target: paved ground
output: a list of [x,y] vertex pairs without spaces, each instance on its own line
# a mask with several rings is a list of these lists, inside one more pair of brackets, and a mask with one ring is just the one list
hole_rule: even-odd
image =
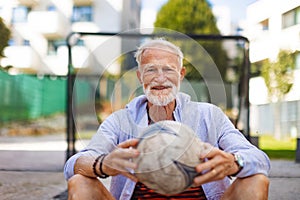
[[[64,136],[60,133],[55,135],[51,135],[36,137],[0,137],[0,200],[21,200],[25,199],[32,200],[64,199],[54,197],[61,194],[66,190],[67,186],[62,173],[65,157],[65,153],[66,145]],[[270,185],[270,193],[269,200],[275,200],[281,199],[288,200],[298,200],[300,196],[300,164],[292,161],[276,160],[271,160],[272,167],[270,175],[271,184]],[[86,141],[78,141],[77,146],[78,150],[86,144]],[[106,186],[110,183],[106,181]]]

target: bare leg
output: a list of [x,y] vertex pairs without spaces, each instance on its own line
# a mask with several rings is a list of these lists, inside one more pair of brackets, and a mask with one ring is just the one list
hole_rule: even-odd
[[95,178],[91,178],[78,174],[75,175],[69,179],[68,184],[68,200],[83,200],[81,199],[97,200],[101,199],[106,200],[115,200],[114,198],[106,188],[99,180]]
[[257,174],[249,177],[243,178],[237,178],[232,184],[225,192],[221,200],[266,200],[268,199],[269,181],[269,180],[265,175],[261,174]]

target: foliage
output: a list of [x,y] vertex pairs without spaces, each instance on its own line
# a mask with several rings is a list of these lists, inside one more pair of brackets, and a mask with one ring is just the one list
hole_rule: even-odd
[[288,93],[292,87],[293,85],[293,71],[295,67],[294,58],[293,59],[293,54],[288,51],[282,50],[278,53],[277,61],[273,62],[268,61],[270,60],[265,60],[263,64],[261,74],[265,81],[268,91],[269,97],[271,101],[276,102],[282,99],[284,95]]
[[219,32],[216,25],[216,21],[208,4],[205,0],[169,0],[160,10],[157,15],[157,18],[155,23],[155,27],[160,27],[167,28],[188,34],[218,34]]
[[271,159],[280,159],[295,160],[295,157],[297,142],[296,138],[283,140],[276,140],[273,136],[269,135],[263,135],[259,137],[259,148],[265,152]]
[[297,139],[295,138],[287,138],[279,140],[275,139],[273,135],[265,134],[259,136],[259,146],[261,149],[274,150],[296,150],[297,143]]
[[4,55],[3,52],[5,47],[8,46],[8,42],[10,38],[10,33],[11,35],[10,31],[5,24],[2,18],[0,16],[0,37],[1,35],[0,40],[0,59],[5,56]]
[[[186,34],[211,34],[216,35],[220,34],[220,33],[216,25],[216,20],[213,14],[209,5],[206,0],[169,0],[158,12],[155,24],[155,32],[159,32],[160,28],[170,29],[176,31]],[[202,54],[194,51],[196,50],[195,44],[187,43],[182,41],[177,43],[181,48],[189,62],[186,60],[184,64],[187,68],[187,78],[192,79],[202,79],[201,75],[205,72],[204,68],[207,67],[207,54]],[[223,78],[224,78],[226,74],[227,62],[227,56],[225,52],[222,48],[222,43],[218,41],[202,41],[198,41],[211,57],[217,66],[220,73]],[[201,66],[192,66],[191,62],[192,63],[200,63]]]

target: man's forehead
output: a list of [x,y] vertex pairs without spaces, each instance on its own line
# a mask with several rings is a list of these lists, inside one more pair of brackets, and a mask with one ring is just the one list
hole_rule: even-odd
[[168,47],[164,46],[153,46],[149,47],[145,47],[142,54],[146,54],[150,52],[151,54],[151,52],[155,52],[159,51],[162,52],[166,52],[174,55],[179,56],[177,52],[176,52],[172,49]]
[[164,64],[156,63],[149,63],[142,65],[143,67],[144,68],[161,67],[159,68],[166,67],[171,67],[175,65],[173,65],[168,63]]

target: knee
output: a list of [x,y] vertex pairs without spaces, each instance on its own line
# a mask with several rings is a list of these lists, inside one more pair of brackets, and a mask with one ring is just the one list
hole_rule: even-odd
[[68,188],[69,190],[73,188],[77,188],[76,187],[81,185],[85,183],[83,182],[86,182],[86,177],[82,175],[78,174],[76,174],[72,176],[68,181]]
[[253,185],[260,186],[256,188],[258,188],[259,191],[260,189],[262,192],[266,192],[267,194],[270,182],[268,177],[262,174],[257,174],[255,175],[254,175],[250,177],[249,178]]
[[267,200],[268,199],[269,187],[270,182],[268,177],[262,174],[258,174],[251,177],[252,178],[254,179],[252,186],[253,185],[257,186],[253,188],[257,188],[254,192],[255,196],[256,195],[255,199]]
[[71,177],[68,181],[68,198],[69,200],[86,199],[94,199],[89,197],[89,195],[95,193],[94,190],[97,190],[95,185],[97,184],[96,179],[94,179],[84,176],[80,174],[75,174],[75,175]]
[[268,198],[269,185],[269,181],[268,177],[262,174],[257,174],[248,177],[242,178],[237,178],[232,184],[225,192],[223,198],[224,199],[237,199],[254,200],[252,199],[261,200],[267,200]]
[[[250,197],[251,195],[253,199],[263,200],[267,200],[268,198],[269,186],[270,182],[268,177],[262,174],[258,174],[245,178],[245,181],[246,185],[244,184],[245,187],[243,187],[245,192],[246,195],[247,193]],[[249,180],[246,180],[247,179]],[[254,186],[256,187],[253,187]]]
[[68,200],[75,200],[80,198],[77,198],[78,195],[80,195],[80,186],[84,184],[85,180],[84,181],[85,177],[84,176],[79,174],[75,174],[75,175],[71,177],[68,181]]
[[253,176],[257,179],[258,183],[259,181],[263,186],[268,187],[269,187],[270,181],[268,177],[262,174],[258,174]]
[[95,178],[92,178],[88,177],[78,174],[77,174],[73,176],[68,180],[68,198],[69,200],[86,199],[92,200],[105,199],[114,199],[112,196],[102,183],[102,182]]

